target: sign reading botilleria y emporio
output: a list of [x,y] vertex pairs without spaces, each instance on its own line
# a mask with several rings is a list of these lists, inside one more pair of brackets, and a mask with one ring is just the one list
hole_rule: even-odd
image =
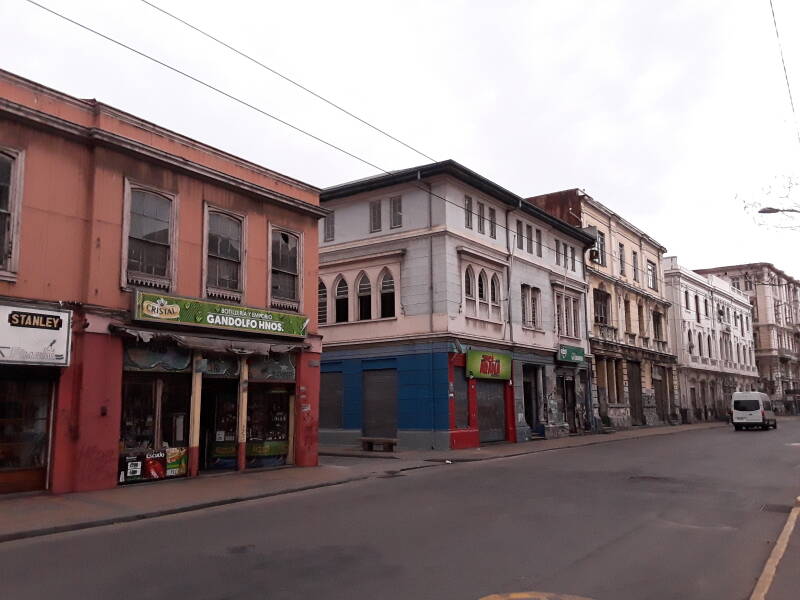
[[308,320],[305,316],[264,310],[256,308],[216,303],[196,299],[136,291],[134,301],[134,320],[176,324],[243,332],[298,337],[305,337]]

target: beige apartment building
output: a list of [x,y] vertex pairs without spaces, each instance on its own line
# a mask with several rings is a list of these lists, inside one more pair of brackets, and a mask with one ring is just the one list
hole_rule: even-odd
[[781,412],[797,413],[800,408],[800,282],[769,263],[760,262],[696,270],[698,274],[708,275],[713,274],[729,282],[732,287],[741,291],[748,297],[753,310],[752,316],[755,357],[761,388],[775,401],[776,409]]
[[661,272],[661,258],[666,249],[647,234],[581,190],[572,189],[529,198],[530,202],[576,227],[594,227],[597,231],[597,242],[586,263],[586,271],[589,288],[587,305],[593,384],[593,409],[606,426],[619,427],[662,424],[678,419],[676,357],[671,345],[668,318],[670,303],[666,295]]

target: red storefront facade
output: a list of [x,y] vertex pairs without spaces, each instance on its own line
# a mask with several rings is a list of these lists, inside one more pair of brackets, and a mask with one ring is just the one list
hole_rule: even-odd
[[8,339],[0,340],[0,493],[42,489],[57,493],[102,489],[143,480],[197,475],[208,469],[245,470],[286,464],[316,466],[320,343],[316,324],[317,222],[322,215],[316,188],[226,154],[95,101],[78,100],[0,70],[0,242],[6,251],[0,263],[0,312],[35,315],[8,320]]

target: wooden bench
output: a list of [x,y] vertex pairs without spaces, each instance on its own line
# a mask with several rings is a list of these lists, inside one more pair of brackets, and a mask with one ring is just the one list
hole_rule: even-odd
[[384,452],[393,452],[398,440],[395,438],[364,437],[360,438],[363,451],[374,451],[374,446],[379,444]]

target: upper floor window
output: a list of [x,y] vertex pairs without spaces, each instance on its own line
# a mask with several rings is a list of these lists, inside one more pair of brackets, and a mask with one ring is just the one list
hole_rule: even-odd
[[701,358],[703,355],[703,337],[702,335],[698,333],[697,339],[698,349],[698,354]]
[[654,290],[658,290],[657,270],[654,262],[647,260],[647,286]]
[[478,229],[477,227],[479,233],[485,233],[485,205],[481,202],[477,202],[478,214]]
[[738,277],[732,277],[731,279],[731,283],[732,287],[738,290],[740,289],[740,282]]
[[207,285],[209,295],[237,301],[241,299],[242,234],[243,224],[241,219],[221,212],[209,211],[208,228]]
[[594,319],[595,323],[607,325],[609,324],[609,302],[610,298],[609,294],[596,288],[593,292],[594,310]]
[[128,224],[127,253],[127,283],[166,289],[170,287],[172,200],[166,196],[141,189],[130,189],[130,210]]
[[522,322],[523,326],[534,328],[540,328],[539,318],[540,290],[522,283],[521,288],[522,316]]
[[753,283],[749,273],[745,273],[744,278],[744,289],[747,291],[752,291],[753,289]]
[[685,307],[688,311],[690,308],[690,301],[689,292],[690,291],[686,290],[684,292]]
[[706,298],[704,298],[704,314],[707,318],[709,315],[709,306],[708,299]]
[[0,150],[0,278],[7,279],[13,279],[17,270],[19,247],[18,239],[19,223],[21,207],[22,181],[22,152],[6,151]]
[[557,334],[569,337],[579,337],[579,300],[575,297],[567,294],[557,293],[555,294]]
[[500,302],[501,296],[499,279],[496,274],[491,276],[490,285],[490,305],[491,317],[495,320],[500,320],[501,316],[501,311]]
[[688,349],[690,354],[694,354],[694,348],[693,333],[690,329],[687,333]]
[[653,336],[655,340],[664,340],[663,322],[663,318],[662,314],[656,311],[652,311],[653,331]]
[[485,272],[481,271],[478,278],[478,299],[482,301],[486,301],[487,299],[486,291],[487,285]]
[[381,231],[382,227],[381,200],[374,200],[369,203],[370,215],[370,232],[374,232]]
[[536,254],[538,257],[542,257],[542,233],[540,229],[536,229],[535,236],[536,234]]
[[521,250],[523,249],[523,225],[522,221],[518,220],[516,222],[516,244],[518,249]]
[[324,241],[326,242],[333,241],[335,237],[335,213],[331,213],[324,218]]
[[402,196],[396,196],[391,198],[390,199],[390,228],[397,228],[402,227]]
[[[570,259],[571,265],[570,267],[573,272],[577,271],[576,270],[576,251],[574,246],[570,246]],[[565,258],[566,260],[566,255]]]
[[623,244],[619,242],[618,249],[619,269],[620,275],[626,275],[625,262],[625,249]]
[[388,318],[395,317],[395,289],[394,280],[391,274],[387,270],[379,281],[380,293],[380,318]]
[[561,243],[560,241],[556,239],[555,242],[555,259],[556,265],[560,265],[561,263]]
[[472,269],[468,268],[465,272],[464,284],[465,294],[466,298],[474,298],[474,275]]
[[697,294],[694,296],[696,320],[699,324],[701,322],[700,307],[699,301],[699,297]]
[[337,284],[335,290],[335,323],[348,322],[349,320],[349,298],[347,282],[342,277]]
[[489,222],[490,236],[492,239],[496,239],[496,209],[490,207],[488,211],[489,217]]
[[598,232],[597,239],[595,244],[595,248],[597,255],[594,261],[604,266],[606,265],[605,244],[605,234],[602,232]]
[[639,281],[639,269],[638,256],[638,252],[632,250],[632,262],[633,276],[633,280],[637,282]]
[[[299,275],[298,236],[284,231],[274,230],[272,235],[271,272],[271,288],[272,300],[282,300],[294,303],[299,303]],[[281,308],[291,308],[298,309],[297,305],[291,307],[282,303]]]
[[359,320],[370,320],[372,317],[372,305],[371,284],[366,274],[362,274],[357,286],[358,304],[358,316]]
[[526,225],[526,250],[529,254],[533,254],[533,229],[531,225]]
[[320,280],[318,283],[318,323],[323,324],[327,323],[327,289],[324,283]]
[[472,229],[473,225],[472,198],[469,196],[465,196],[464,201],[464,206],[465,228]]
[[714,353],[713,348],[712,339],[711,335],[707,335],[707,350],[709,358],[713,358],[714,357]]

